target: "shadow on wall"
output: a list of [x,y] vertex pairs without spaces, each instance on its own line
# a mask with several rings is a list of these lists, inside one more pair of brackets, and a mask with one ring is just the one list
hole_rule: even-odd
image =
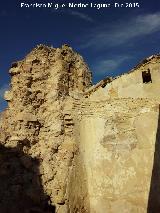
[[75,213],[89,213],[90,211],[89,197],[88,188],[88,180],[86,170],[85,172],[84,162],[81,155],[79,154],[77,154],[74,159],[72,171],[70,176],[69,191],[69,204],[68,209],[70,209],[70,212]]
[[39,161],[36,159],[34,159],[29,156],[25,154],[18,148],[7,148],[1,145],[0,146],[0,212],[3,213],[55,213],[55,207],[49,204],[50,201],[48,196],[44,193],[42,185],[40,180],[39,169]]
[[160,105],[159,108],[159,115],[157,131],[155,147],[154,159],[153,163],[153,167],[151,181],[149,196],[148,202],[147,213],[160,213]]

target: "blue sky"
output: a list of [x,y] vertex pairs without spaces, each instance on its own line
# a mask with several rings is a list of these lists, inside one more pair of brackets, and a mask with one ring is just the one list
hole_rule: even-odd
[[69,44],[74,49],[82,55],[93,73],[93,82],[95,83],[107,76],[114,76],[128,71],[140,61],[144,58],[160,52],[160,1],[156,0],[149,1],[147,0],[141,0],[137,1],[133,0],[123,0],[115,1],[120,3],[131,2],[139,2],[140,6],[139,8],[113,8],[115,7],[101,9],[91,8],[68,8],[55,10],[50,8],[20,8],[20,2],[33,3],[40,2],[44,3],[48,2],[57,3],[66,3],[70,2],[77,3],[109,3],[114,4],[115,0],[101,0],[94,1],[88,0],[63,0],[65,1],[57,0],[40,0],[35,1],[31,0],[25,1],[13,0],[5,0],[0,6],[0,68],[1,72],[0,79],[0,112],[6,107],[6,103],[3,100],[3,93],[8,87],[10,79],[8,74],[8,70],[12,62],[22,59],[32,48],[41,43],[58,47],[65,43]]

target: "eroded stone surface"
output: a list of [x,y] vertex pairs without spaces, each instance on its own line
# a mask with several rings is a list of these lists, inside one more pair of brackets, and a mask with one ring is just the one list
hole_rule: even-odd
[[[8,102],[8,108],[1,114],[0,127],[0,160],[1,164],[0,175],[1,182],[0,187],[0,212],[12,212],[10,206],[14,206],[14,212],[23,212],[27,213],[36,212],[78,213],[115,213],[119,212],[126,213],[159,212],[160,206],[159,200],[160,196],[160,169],[159,126],[159,85],[160,77],[159,56],[153,56],[145,60],[130,73],[115,79],[107,78],[91,87],[91,74],[82,57],[77,54],[68,45],[64,45],[60,48],[53,48],[39,45],[21,61],[13,63],[10,70],[11,78],[11,89],[5,93],[5,98]],[[151,82],[148,76],[144,81],[142,73],[149,70],[152,76]]]
[[[80,150],[80,154],[84,164],[87,180],[87,187],[89,200],[90,212],[97,213],[110,212],[114,213],[119,212],[147,212],[151,187],[151,183],[153,178],[152,171],[154,163],[155,165],[154,152],[156,151],[155,144],[159,142],[157,135],[159,112],[159,103],[154,101],[137,99],[135,102],[131,99],[120,100],[116,100],[100,102],[90,101],[84,101],[77,109],[81,108],[81,114],[79,114],[79,122],[75,124],[78,125]],[[158,212],[159,207],[155,206],[155,212]],[[153,191],[154,197],[159,196]],[[158,175],[155,182],[159,181]],[[156,168],[158,173],[158,168]]]
[[[12,64],[10,71],[9,71],[12,77],[11,84],[11,90],[5,93],[5,98],[8,102],[8,109],[6,110],[1,123],[0,141],[6,149],[18,149],[23,154],[20,160],[21,163],[26,170],[35,167],[26,156],[30,156],[31,159],[37,159],[39,162],[39,171],[36,177],[41,180],[41,184],[45,194],[48,195],[49,201],[51,205],[56,206],[57,212],[67,212],[68,198],[66,193],[70,170],[77,146],[73,137],[73,130],[74,124],[72,114],[72,105],[74,98],[82,96],[83,91],[91,85],[91,74],[87,66],[80,55],[74,52],[69,46],[65,45],[56,49],[40,45],[27,55],[24,60]],[[24,183],[19,185],[20,188],[25,188]],[[32,199],[31,195],[27,193],[28,199]],[[11,180],[9,184],[14,185]],[[8,198],[5,201],[9,203]],[[40,196],[37,193],[37,198]]]

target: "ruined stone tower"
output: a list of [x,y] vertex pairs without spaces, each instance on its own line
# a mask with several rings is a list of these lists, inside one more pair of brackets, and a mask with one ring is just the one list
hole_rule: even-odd
[[[9,72],[11,76],[11,89],[5,93],[5,98],[8,102],[8,108],[3,115],[3,120],[1,124],[0,140],[2,145],[7,148],[17,150],[17,152],[21,152],[20,157],[20,162],[24,168],[23,170],[29,170],[29,175],[21,178],[26,178],[26,182],[31,179],[36,169],[34,163],[34,159],[38,160],[39,164],[35,177],[39,180],[44,192],[46,196],[41,195],[40,199],[38,189],[34,189],[37,179],[34,184],[16,183],[12,183],[12,179],[8,184],[8,188],[10,184],[17,184],[21,193],[14,191],[12,192],[17,195],[22,193],[26,199],[35,200],[28,211],[31,212],[34,206],[43,210],[42,199],[48,199],[51,205],[55,206],[58,212],[67,212],[68,199],[67,184],[69,184],[69,177],[75,152],[77,151],[77,146],[73,137],[73,129],[74,125],[72,115],[73,100],[82,96],[82,94],[91,84],[91,74],[82,57],[73,51],[69,46],[65,45],[56,49],[40,45],[34,49],[21,61],[13,63]],[[4,200],[4,208],[10,201]],[[18,207],[14,212],[18,212],[19,204],[13,204]],[[17,175],[22,174],[19,170]],[[20,208],[19,212],[24,212]],[[26,156],[30,156],[29,160]],[[10,199],[6,197],[4,199]],[[27,209],[27,203],[25,207]]]
[[53,48],[39,45],[21,61],[12,64],[10,71],[11,77],[11,89],[4,94],[9,107],[2,113],[0,123],[0,212],[9,213],[15,212],[20,213],[47,213],[122,213],[159,213],[160,207],[160,145],[159,117],[160,89],[160,56],[156,55],[146,59],[129,73],[113,79],[107,78],[92,86],[91,81],[91,74],[82,57],[73,51],[71,47],[64,45],[60,48]]

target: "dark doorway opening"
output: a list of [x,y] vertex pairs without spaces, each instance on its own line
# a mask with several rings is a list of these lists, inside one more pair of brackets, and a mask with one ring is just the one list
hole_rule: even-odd
[[143,83],[152,83],[152,80],[150,70],[146,70],[148,71],[143,71],[142,73]]

